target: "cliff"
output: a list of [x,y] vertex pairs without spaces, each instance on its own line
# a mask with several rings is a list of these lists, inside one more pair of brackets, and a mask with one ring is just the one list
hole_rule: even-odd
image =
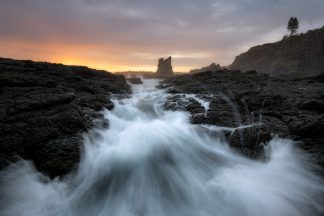
[[324,70],[324,27],[320,28],[320,29],[308,31],[307,33],[286,38],[278,42],[253,47],[246,52],[236,57],[233,63],[229,69],[246,71],[255,70],[259,73],[265,73],[271,76],[286,75],[311,76],[321,74]]

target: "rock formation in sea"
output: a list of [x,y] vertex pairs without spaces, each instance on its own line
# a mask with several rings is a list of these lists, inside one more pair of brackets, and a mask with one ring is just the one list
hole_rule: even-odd
[[[217,72],[206,72],[172,77],[165,80],[161,87],[168,88],[170,95],[164,105],[166,109],[177,110],[185,110],[191,113],[192,117],[192,122],[198,124],[205,124],[236,128],[235,132],[227,133],[230,144],[240,152],[252,158],[260,157],[262,147],[261,143],[265,143],[270,140],[273,135],[277,134],[282,137],[288,137],[300,141],[299,145],[304,149],[311,153],[314,160],[324,168],[324,91],[324,74],[313,77],[271,77],[265,74],[258,74],[253,71],[244,73],[237,71],[222,70]],[[184,94],[194,94],[199,98],[209,102],[208,110],[206,111],[202,105],[195,100],[187,100]],[[237,128],[242,125],[250,125],[249,127]]]
[[164,59],[165,58],[160,58],[158,62],[158,68],[156,72],[156,76],[162,78],[169,77],[173,75],[172,63],[172,59],[170,55],[168,58]]
[[210,71],[217,71],[221,70],[221,66],[218,64],[212,63],[211,65],[204,67],[203,67],[199,69],[194,69],[189,71],[190,74],[205,72]]
[[4,168],[8,164],[21,158],[33,161],[37,169],[51,177],[61,176],[71,171],[74,166],[79,162],[82,145],[81,133],[97,125],[104,127],[108,124],[100,112],[103,108],[112,109],[113,105],[110,99],[111,94],[124,96],[131,91],[123,75],[114,75],[108,72],[95,70],[85,67],[27,61],[22,61],[0,58],[0,168]]
[[293,75],[302,76],[314,76],[324,72],[324,27],[319,29],[308,31],[307,33],[289,37],[277,42],[253,47],[246,52],[236,57],[233,63],[230,67],[230,69],[246,71],[255,70],[259,73],[265,73],[271,76]]

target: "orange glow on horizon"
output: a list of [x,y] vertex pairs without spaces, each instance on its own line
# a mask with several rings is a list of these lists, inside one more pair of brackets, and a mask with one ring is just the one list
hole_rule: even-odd
[[[101,70],[105,70],[111,72],[136,71],[155,72],[157,69],[157,59],[153,61],[153,64],[137,64],[134,62],[128,62],[128,56],[115,56],[117,47],[112,46],[107,48],[107,53],[96,53],[94,52],[98,47],[90,45],[81,45],[65,44],[43,43],[38,43],[36,44],[23,42],[18,40],[11,40],[0,41],[0,45],[2,48],[0,52],[0,57],[24,60],[42,61],[54,63],[61,63],[67,65],[78,65]],[[174,72],[187,72],[192,68],[181,66],[177,67],[173,65]],[[152,58],[150,59],[152,63]]]

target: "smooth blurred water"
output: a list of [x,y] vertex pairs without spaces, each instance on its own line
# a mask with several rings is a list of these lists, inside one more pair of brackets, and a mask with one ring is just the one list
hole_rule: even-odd
[[322,180],[311,172],[313,167],[307,155],[294,148],[294,144],[291,140],[275,138],[270,142],[266,150],[269,160],[266,162],[250,160],[233,152],[223,138],[207,131],[219,128],[215,127],[202,128],[201,126],[189,124],[189,113],[181,112],[165,111],[161,108],[166,95],[163,91],[155,88],[156,80],[145,80],[144,85],[133,86],[134,94],[132,98],[114,101],[116,107],[111,111],[104,111],[106,117],[109,121],[109,129],[102,130],[94,129],[85,136],[85,150],[79,169],[64,179],[50,181],[36,171],[30,163],[23,161],[13,165],[0,174],[0,216],[18,216],[22,215],[35,216],[51,215],[86,216],[92,215],[97,216],[109,215],[116,216],[212,216],[216,215],[231,216],[260,215],[279,216],[320,215],[324,213],[323,201],[324,189]]

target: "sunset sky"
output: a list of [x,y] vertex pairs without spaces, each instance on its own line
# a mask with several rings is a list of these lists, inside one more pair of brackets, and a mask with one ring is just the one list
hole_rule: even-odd
[[320,27],[324,25],[324,0],[0,0],[0,57],[7,57],[17,59],[28,59],[61,63],[81,65],[112,71],[138,70],[155,71],[157,63],[159,57],[173,56],[174,70],[180,72],[209,65],[213,62],[223,65],[228,65],[234,60],[235,56],[254,45],[280,40],[286,32],[286,25],[289,17],[294,16],[298,17],[300,21],[301,31]]

